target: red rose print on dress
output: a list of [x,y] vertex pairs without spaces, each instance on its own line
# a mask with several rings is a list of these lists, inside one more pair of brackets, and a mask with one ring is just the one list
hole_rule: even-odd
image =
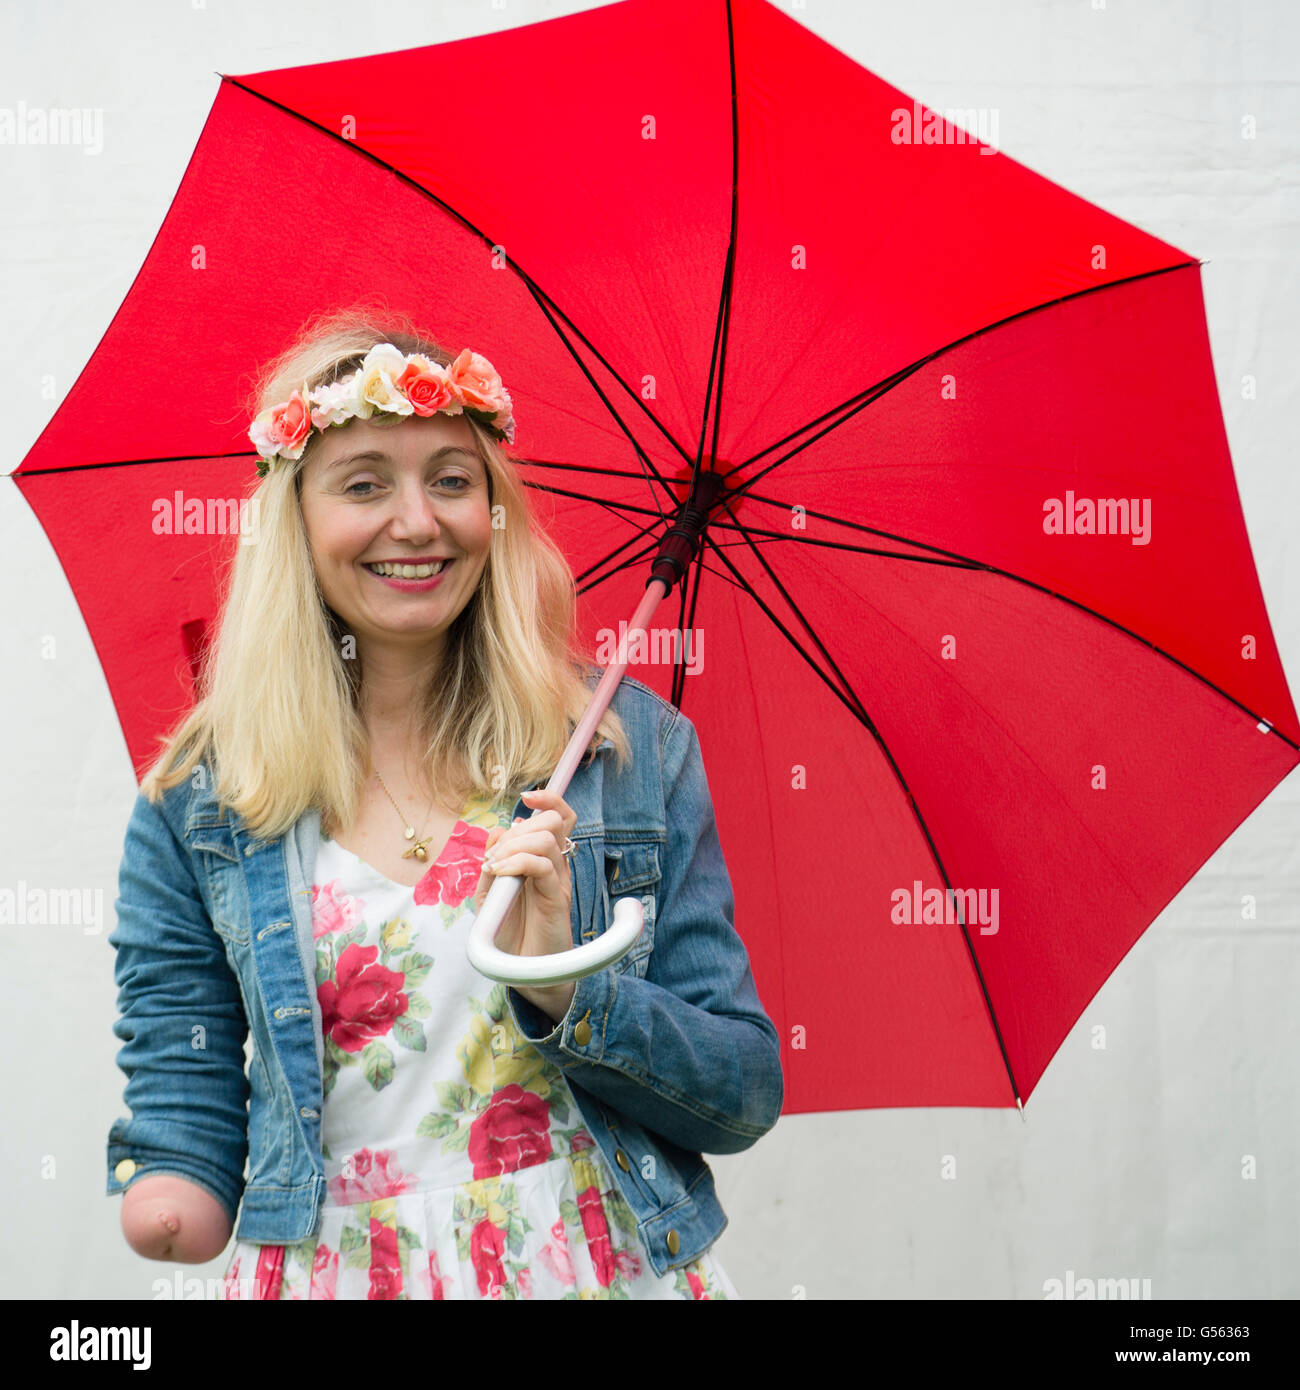
[[513,1082],[493,1093],[488,1105],[471,1124],[467,1153],[472,1163],[475,1179],[498,1176],[544,1162],[552,1156],[553,1149],[549,1131],[550,1120],[549,1107],[546,1100]]
[[596,1278],[603,1287],[608,1287],[616,1272],[607,1224],[598,1188],[592,1185],[578,1195],[578,1206]]
[[402,1282],[396,1230],[371,1217],[370,1224],[370,1285],[367,1297],[371,1300],[396,1300],[402,1291]]
[[542,1264],[555,1279],[565,1285],[570,1286],[575,1285],[576,1279],[568,1249],[567,1235],[564,1228],[563,1219],[558,1219],[551,1228],[552,1239],[543,1246],[538,1257]]
[[328,1246],[322,1242],[317,1246],[314,1254],[311,1287],[309,1296],[311,1300],[334,1300],[336,1295],[339,1261],[339,1252],[330,1250]]
[[501,1258],[506,1246],[506,1233],[485,1217],[475,1225],[471,1233],[470,1249],[472,1262],[476,1272],[478,1287],[480,1295],[500,1299],[505,1282],[505,1276]]
[[373,1154],[369,1148],[362,1148],[350,1156],[351,1176],[347,1176],[347,1160],[344,1171],[330,1180],[328,1186],[332,1199],[339,1205],[351,1205],[380,1200],[418,1189],[419,1179],[417,1174],[404,1175],[400,1164],[392,1150],[381,1150]]
[[694,1300],[698,1301],[702,1300],[709,1301],[705,1286],[697,1273],[689,1269],[685,1273]]
[[467,825],[463,820],[457,822],[439,859],[415,886],[414,901],[421,905],[440,903],[457,906],[473,895],[481,875],[488,834],[486,829]]
[[228,1269],[223,1283],[222,1296],[223,1300],[241,1300],[241,1294],[239,1278],[240,1259],[237,1255]]
[[343,890],[340,882],[336,880],[322,886],[312,885],[312,905],[313,939],[318,939],[323,936],[348,931],[364,915],[364,901],[350,896]]
[[424,1270],[417,1270],[417,1274],[421,1281],[429,1291],[431,1300],[438,1301],[446,1301],[445,1287],[451,1285],[453,1281],[449,1276],[441,1276],[440,1265],[436,1251],[430,1250],[428,1254],[428,1266],[427,1275]]
[[280,1298],[283,1275],[284,1251],[283,1245],[268,1245],[261,1248],[254,1278],[254,1297],[263,1300],[276,1300]]
[[394,972],[377,963],[379,947],[364,947],[352,942],[343,952],[338,961],[335,980],[325,980],[318,989],[323,1031],[343,1052],[359,1053],[368,1042],[391,1031],[393,1020],[407,1012],[409,1001],[402,988],[406,977],[400,972]]

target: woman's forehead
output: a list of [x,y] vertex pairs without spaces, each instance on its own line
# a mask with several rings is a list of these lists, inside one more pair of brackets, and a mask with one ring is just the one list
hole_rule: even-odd
[[473,433],[466,419],[439,414],[427,417],[404,417],[392,424],[390,416],[384,424],[367,419],[354,419],[341,426],[332,426],[322,432],[314,459],[318,466],[323,468],[358,452],[370,452],[398,461],[423,461],[440,450],[452,448],[463,450],[464,454],[447,454],[448,459],[461,459],[482,463]]

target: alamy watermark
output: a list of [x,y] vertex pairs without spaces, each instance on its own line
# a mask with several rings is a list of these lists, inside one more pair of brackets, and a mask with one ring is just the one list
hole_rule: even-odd
[[29,886],[25,880],[19,880],[16,888],[0,887],[0,926],[80,926],[85,934],[98,934],[103,930],[103,888],[43,888]]
[[242,541],[251,543],[256,540],[260,503],[260,498],[224,498],[187,495],[178,489],[170,496],[161,496],[152,500],[151,530],[158,535],[239,535]]
[[1152,1298],[1151,1279],[1134,1277],[1102,1278],[1078,1277],[1073,1270],[1067,1270],[1064,1281],[1059,1278],[1049,1278],[1043,1282],[1044,1300],[1148,1300]]
[[1078,498],[1072,490],[1067,490],[1063,498],[1047,498],[1043,503],[1043,531],[1050,535],[1129,535],[1133,545],[1144,546],[1151,542],[1151,498]]
[[29,107],[25,101],[19,101],[15,108],[0,107],[0,145],[46,146],[53,145],[81,146],[86,155],[99,155],[103,148],[103,108],[61,108]]
[[927,109],[917,102],[910,108],[896,108],[890,113],[892,142],[897,145],[980,144],[980,155],[997,154],[999,109],[995,108]]
[[921,881],[915,881],[910,888],[899,888],[891,891],[891,921],[896,924],[927,924],[952,925],[958,922],[957,907],[960,901],[961,921],[968,925],[980,923],[980,935],[998,934],[998,889],[923,889]]
[[615,664],[644,665],[685,665],[686,675],[701,674],[704,657],[703,629],[658,628],[649,630],[638,628],[630,632],[627,621],[621,619],[617,635],[611,628],[602,628],[597,631],[595,658],[597,663],[607,666]]

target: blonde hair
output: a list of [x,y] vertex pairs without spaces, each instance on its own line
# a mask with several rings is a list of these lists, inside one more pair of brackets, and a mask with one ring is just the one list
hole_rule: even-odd
[[[325,601],[315,573],[300,505],[300,479],[319,435],[312,435],[300,461],[278,458],[256,489],[257,542],[238,545],[228,572],[228,595],[198,674],[195,706],[169,734],[140,788],[152,803],[207,761],[216,781],[215,793],[259,838],[277,838],[314,806],[328,825],[347,827],[358,813],[369,760],[368,741],[358,702],[365,676],[360,656],[343,656],[347,629]],[[466,414],[486,470],[494,521],[487,560],[474,595],[447,630],[443,660],[417,699],[425,769],[433,787],[495,800],[549,776],[591,699],[590,662],[574,641],[575,582],[566,558],[534,518],[514,458],[504,445]],[[455,357],[403,315],[362,307],[322,315],[309,322],[286,351],[266,367],[249,401],[248,419],[306,383],[312,389],[350,373],[378,341],[450,366]],[[613,740],[620,769],[632,755],[619,715],[609,707],[597,727],[587,757],[605,736]],[[371,420],[399,424],[404,417],[377,411]]]

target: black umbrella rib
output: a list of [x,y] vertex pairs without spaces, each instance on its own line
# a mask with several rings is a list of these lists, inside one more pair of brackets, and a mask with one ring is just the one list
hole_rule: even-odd
[[[657,537],[652,546],[643,548],[632,556],[611,568],[604,574],[577,589],[579,593],[585,593],[612,578],[616,575],[637,565],[654,553],[658,545]],[[706,570],[720,580],[736,587],[745,587],[737,584],[729,575],[723,574],[708,566],[704,566]]]
[[[599,351],[529,274],[512,258],[507,257],[507,266],[518,276],[555,328],[564,346],[587,377],[592,379],[585,365],[543,304],[548,305],[599,362],[685,462],[691,462],[688,453],[631,387],[627,385]],[[309,126],[327,138],[343,145],[353,154],[369,160],[439,207],[490,248],[497,244],[461,213],[394,165],[303,114],[249,87],[232,77],[222,74],[222,80]],[[641,455],[640,449],[603,393],[596,388],[614,418]],[[677,497],[665,480],[658,479],[675,502]]]
[[[620,516],[618,519],[634,527],[635,533],[612,551],[574,576],[578,593],[583,593],[655,553],[660,545],[662,537],[653,526],[640,527],[628,518]],[[649,544],[642,547],[629,557],[587,583],[582,583],[602,568],[611,564],[619,554],[646,537],[650,538]],[[583,494],[571,493],[566,495],[582,500],[592,501],[610,511],[614,511],[621,505],[590,498]],[[558,490],[541,487],[540,490],[553,492]],[[647,509],[636,509],[647,515],[651,515]],[[726,581],[727,576],[717,575]]]
[[636,504],[593,497],[588,493],[561,488],[528,480],[523,480],[525,487],[567,498],[596,504],[610,510],[633,513],[654,517],[661,522],[664,518],[661,513],[649,507],[640,506]]
[[[546,316],[556,334],[588,380],[591,386],[626,437],[642,467],[665,492],[676,505],[677,499],[672,486],[660,473],[626,425],[579,355],[573,348],[540,293],[526,278],[525,283],[542,313]],[[652,499],[666,528],[669,522],[659,504],[658,496],[652,486],[650,490]]]
[[792,434],[763,450],[752,458],[730,468],[723,477],[729,478],[742,468],[750,466],[753,462],[827,420],[831,422],[786,453],[735,487],[728,495],[736,499],[749,492],[754,483],[834,430],[921,368],[925,363],[924,359],[840,404]]
[[[797,545],[827,548],[843,552],[873,555],[910,562],[936,565],[951,568],[984,570],[990,568],[978,562],[946,559],[931,555],[915,555],[893,550],[809,537],[715,520],[710,520],[709,524],[712,529],[722,531],[739,531],[747,539],[757,537],[768,543],[792,543]],[[725,543],[732,545],[744,543],[737,541]]]
[[[855,402],[870,403],[898,385],[917,370],[963,344],[1023,317],[1043,312],[1059,304],[1200,264],[1195,259],[1148,271],[1070,293],[1021,310],[951,341],[854,396],[746,460],[732,466],[724,476],[730,477],[742,469],[747,468],[773,450],[783,446]],[[823,430],[781,458],[776,460],[741,484],[732,495],[740,495],[760,478],[805,448],[827,431]],[[856,413],[856,408],[834,422],[833,428]]]
[[[694,562],[695,573],[688,614],[686,610],[686,583],[682,584],[679,630],[680,650],[684,658],[687,651],[687,631],[693,632],[696,608],[698,601],[701,577],[703,569],[703,546],[697,550]],[[681,711],[685,687],[686,660],[679,662],[674,673],[671,691],[671,703]]]
[[[1023,1110],[1023,1105],[1010,1061],[989,993],[965,923],[961,903],[954,892],[944,864],[915,798],[882,735],[865,711],[855,692],[849,687],[852,700],[832,681],[794,636],[718,550],[719,558],[730,568],[758,606],[818,676],[874,738],[907,799],[956,910],[970,959],[978,981],[1017,1105]],[[705,532],[704,540],[716,551],[711,535]]]
[[[739,143],[734,26],[730,0],[726,0],[725,8],[727,24],[732,156],[731,201],[728,248],[725,259],[706,394],[702,414],[695,466],[698,471],[706,457],[715,457],[719,433],[737,245],[739,188]],[[706,448],[709,431],[710,403],[713,408],[712,445]]]
[[[658,545],[658,537],[652,537],[649,544],[643,546],[616,564],[612,562],[617,552],[599,561],[574,579],[578,593],[584,593],[595,588],[617,574],[640,563],[648,557],[653,555]],[[602,575],[595,572],[607,566],[611,566]],[[641,533],[628,544],[641,538],[646,533]]]
[[571,463],[520,457],[516,456],[516,462],[525,466],[568,472],[588,473],[620,478],[638,482],[646,481],[644,472],[633,473],[623,470],[592,465],[583,465]]
[[23,482],[58,473],[89,471],[102,468],[116,468],[178,463],[200,462],[257,457],[254,450],[242,450],[220,454],[205,454],[190,456],[175,456],[87,463],[21,471],[15,470],[6,475]]
[[851,683],[835,662],[829,651],[814,630],[811,624],[759,549],[750,541],[731,508],[725,496],[721,503],[767,574],[770,581],[796,616],[831,671],[842,684],[845,691],[850,695],[860,717],[864,721],[870,723],[864,707]]
[[[613,563],[620,553],[649,536],[650,540],[649,545],[641,548],[633,558],[638,559],[658,547],[660,537],[649,527],[636,527],[635,534],[611,552],[596,561],[579,574],[574,575],[575,583],[581,583],[604,567]],[[592,583],[600,583],[599,578]]]
[[[1283,733],[1269,720],[1246,705],[1199,672],[1140,634],[1088,605],[1009,570],[958,553],[869,526],[805,508],[805,515],[830,522],[836,525],[918,548],[945,559],[935,563],[951,563],[952,567],[983,571],[1009,579],[1072,606],[1142,644],[1161,657],[1175,665],[1239,709],[1294,751],[1300,752],[1300,744]],[[919,562],[923,557],[905,555],[781,533],[755,532],[798,544],[827,545],[840,549],[880,555],[888,558]],[[788,503],[754,494],[752,500],[785,509]],[[736,522],[736,528],[744,532],[748,529]],[[711,522],[728,529],[726,522]],[[735,494],[724,494],[728,502]]]

